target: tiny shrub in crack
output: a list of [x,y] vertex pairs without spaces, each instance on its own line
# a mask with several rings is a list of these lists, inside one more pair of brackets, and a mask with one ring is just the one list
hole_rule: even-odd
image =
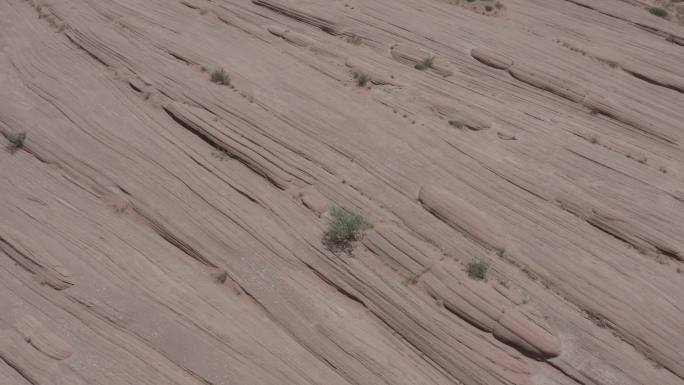
[[10,142],[7,148],[9,152],[13,154],[15,152],[23,147],[27,136],[26,132],[19,132],[21,133],[10,134],[6,137]]
[[432,67],[434,61],[434,57],[428,57],[424,59],[420,61],[419,61],[415,64],[415,68],[422,71],[428,68]]
[[472,262],[468,263],[466,270],[469,277],[476,279],[481,280],[485,278],[489,267],[486,262],[481,261]]
[[325,242],[332,251],[339,251],[348,249],[352,241],[357,240],[361,237],[363,231],[369,229],[371,226],[366,219],[362,216],[350,213],[343,209],[338,207],[332,207],[329,214],[334,218],[325,234]]
[[226,71],[224,69],[220,68],[213,71],[210,76],[211,81],[217,84],[222,85],[230,85],[230,77]]

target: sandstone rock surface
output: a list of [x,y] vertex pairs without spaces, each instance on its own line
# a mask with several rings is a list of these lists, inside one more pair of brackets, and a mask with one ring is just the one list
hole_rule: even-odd
[[[613,0],[349,0],[0,0],[0,351],[0,385],[320,385],[548,385],[684,385],[684,29],[673,16],[657,17],[646,9],[658,2]],[[363,216],[373,225],[346,250],[331,252],[323,241],[334,205]],[[474,262],[488,267],[482,278],[469,271]],[[227,77],[212,83],[212,74],[221,69]],[[360,72],[368,76],[362,87],[355,79]]]

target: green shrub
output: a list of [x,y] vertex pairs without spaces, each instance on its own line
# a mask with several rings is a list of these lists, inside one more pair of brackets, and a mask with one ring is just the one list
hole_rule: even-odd
[[228,276],[227,272],[223,271],[214,276],[216,282],[223,284],[227,281]]
[[485,8],[486,12],[491,12],[493,9],[494,8],[490,5],[486,5]]
[[464,127],[464,123],[460,121],[456,120],[449,120],[449,125],[460,129]]
[[220,85],[230,85],[230,77],[226,71],[225,73],[225,70],[221,68],[222,69],[217,69],[212,72],[210,76],[212,82],[213,82]]
[[352,214],[341,208],[333,206],[330,210],[330,214],[333,218],[333,222],[331,222],[328,229],[325,234],[325,241],[329,248],[334,251],[345,250],[349,248],[351,242],[359,239],[363,231],[369,229],[371,226],[365,218],[359,215]]
[[651,7],[650,9],[649,7],[649,12],[654,15],[660,17],[665,17],[669,14],[668,13],[665,9],[657,7]]
[[431,67],[432,66],[434,61],[434,57],[428,57],[424,59],[420,61],[419,61],[415,64],[415,68],[419,70],[424,70]]
[[353,71],[353,76],[356,81],[357,85],[361,87],[366,86],[366,85],[370,79],[368,75],[362,72],[358,71]]
[[485,278],[489,267],[485,262],[481,261],[472,262],[468,263],[466,270],[469,277],[476,279],[481,280]]
[[9,141],[8,150],[11,153],[13,153],[20,149],[24,147],[24,143],[26,139],[27,135],[26,132],[22,132],[14,134],[10,134],[6,137]]

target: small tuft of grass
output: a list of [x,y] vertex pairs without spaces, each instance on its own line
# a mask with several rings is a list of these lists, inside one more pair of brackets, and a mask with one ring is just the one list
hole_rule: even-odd
[[659,17],[663,18],[667,17],[668,13],[667,10],[664,9],[659,7],[651,7],[650,9],[649,7],[649,12],[654,15]]
[[600,141],[598,141],[598,137],[595,135],[591,135],[589,139],[590,143],[595,144],[596,144]]
[[413,285],[417,284],[420,278],[420,273],[412,273],[406,278],[405,283],[407,285]]
[[353,77],[359,87],[363,87],[366,86],[370,79],[368,75],[362,72],[358,71],[354,71],[353,73]]
[[10,134],[7,137],[8,141],[10,142],[7,148],[10,153],[14,153],[19,150],[23,148],[27,136],[26,132],[22,132],[18,133]]
[[461,129],[465,126],[463,122],[456,120],[449,120],[448,124],[454,127]]
[[212,154],[214,157],[220,160],[224,160],[227,158],[235,158],[235,155],[233,154],[229,151],[223,148],[219,148],[221,149],[216,149]]
[[217,84],[222,85],[230,85],[230,77],[226,71],[222,68],[213,71],[210,76],[211,81]]
[[432,67],[434,61],[434,57],[428,57],[418,62],[417,62],[414,67],[419,70],[424,70],[428,68]]
[[362,40],[361,36],[355,34],[351,34],[347,39],[347,42],[354,45],[359,45],[361,44],[363,39]]
[[485,7],[485,11],[488,12],[494,11],[493,10],[494,8],[490,5],[486,5]]
[[487,263],[482,261],[476,261],[468,263],[466,270],[469,277],[476,279],[481,280],[485,278],[489,267]]
[[417,284],[420,279],[426,272],[430,271],[430,270],[432,266],[428,266],[418,272],[412,272],[407,278],[405,282],[406,285],[413,285]]
[[362,232],[372,227],[369,223],[363,216],[350,213],[343,209],[338,207],[331,207],[330,214],[333,218],[333,222],[331,222],[325,234],[325,242],[331,251],[343,251],[349,249],[352,241],[358,240],[362,236]]
[[601,111],[597,108],[594,107],[590,109],[590,114],[593,115],[597,115],[601,113]]
[[594,324],[600,328],[606,328],[610,326],[610,323],[603,317],[599,314],[595,312],[591,311],[587,311],[587,315],[588,319],[594,323]]
[[607,62],[610,68],[617,68],[619,66],[618,62],[610,60]]
[[224,271],[216,275],[215,276],[214,278],[217,283],[224,284],[227,280],[228,276],[227,272]]

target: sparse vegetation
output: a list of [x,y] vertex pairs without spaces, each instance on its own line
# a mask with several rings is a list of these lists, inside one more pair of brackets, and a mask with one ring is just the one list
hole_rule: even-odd
[[646,164],[648,161],[648,159],[646,155],[635,153],[630,152],[625,156],[628,158],[636,161],[642,164]]
[[227,272],[223,271],[225,272],[221,272],[214,277],[217,283],[224,284],[227,280],[228,276]]
[[598,142],[598,137],[595,135],[591,135],[589,139],[590,143],[595,144],[599,143]]
[[460,129],[464,127],[464,123],[460,121],[456,120],[449,120],[448,124],[452,126]]
[[501,9],[503,8],[503,4],[502,3],[497,1],[495,4],[495,6],[497,9]]
[[414,285],[418,283],[420,276],[420,274],[418,273],[411,273],[409,277],[405,280],[405,284],[408,285]]
[[659,7],[651,7],[650,9],[649,7],[649,12],[654,15],[662,18],[667,17],[668,13],[667,10],[664,9]]
[[476,261],[468,263],[466,270],[469,277],[476,279],[481,280],[485,278],[489,267],[486,262],[480,261]]
[[415,64],[415,68],[422,71],[428,68],[432,67],[434,61],[434,57],[428,57],[424,59],[420,61],[419,61]]
[[597,108],[593,107],[590,110],[590,114],[595,115],[601,114],[600,113],[601,111]]
[[494,8],[490,5],[486,5],[485,8],[486,12],[490,12],[493,11]]
[[222,148],[215,150],[212,154],[214,157],[220,159],[218,160],[223,160],[227,158],[234,158],[234,155],[227,150],[223,148]]
[[366,86],[369,80],[369,76],[366,74],[362,72],[358,71],[354,71],[353,73],[353,77],[355,80],[358,86],[362,87]]
[[587,311],[587,315],[589,319],[590,320],[597,326],[600,328],[605,328],[609,326],[610,325],[608,321],[604,319],[601,315],[592,311]]
[[418,272],[412,272],[407,278],[405,282],[405,284],[409,285],[413,285],[417,284],[420,279],[424,274],[430,270],[432,266],[428,266]]
[[352,241],[358,240],[361,236],[363,231],[369,229],[371,226],[363,216],[350,213],[343,209],[338,207],[333,207],[329,210],[333,220],[330,224],[328,229],[325,234],[325,242],[332,251],[340,251],[348,249]]
[[213,82],[220,85],[230,85],[230,77],[226,71],[224,69],[220,68],[213,71],[210,76],[212,82]]
[[615,61],[610,60],[607,62],[610,67],[613,68],[617,68],[619,64]]
[[25,132],[19,132],[21,133],[9,134],[7,137],[8,141],[10,142],[8,146],[8,152],[13,153],[20,149],[24,147],[24,143],[26,139],[27,135]]
[[347,42],[354,45],[359,45],[362,43],[362,39],[359,35],[353,34],[352,34],[347,38]]

